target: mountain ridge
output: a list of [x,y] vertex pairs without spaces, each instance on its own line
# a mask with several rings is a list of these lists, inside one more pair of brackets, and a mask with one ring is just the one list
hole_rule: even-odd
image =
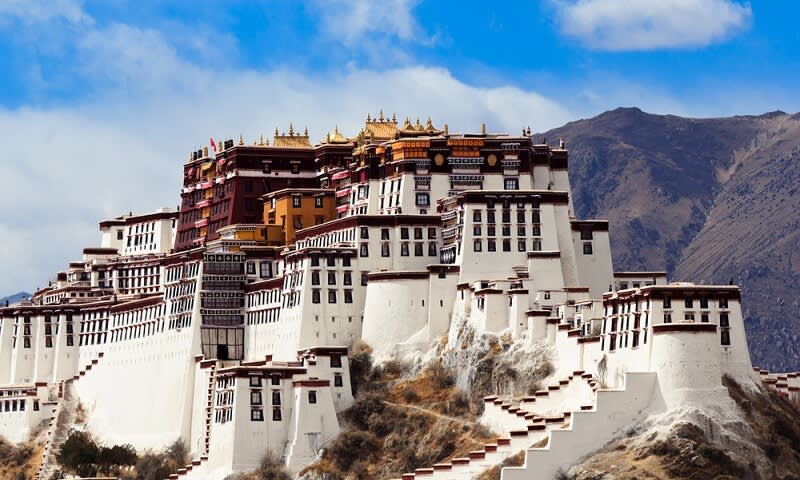
[[578,218],[607,218],[612,226],[612,250],[616,270],[666,269],[672,279],[709,283],[737,283],[742,286],[750,349],[755,364],[774,370],[800,370],[800,320],[795,313],[799,305],[792,288],[800,279],[800,206],[800,113],[790,114],[778,110],[757,115],[710,118],[691,118],[647,113],[636,107],[619,107],[592,118],[577,120],[537,136],[564,138],[570,151],[570,176]]

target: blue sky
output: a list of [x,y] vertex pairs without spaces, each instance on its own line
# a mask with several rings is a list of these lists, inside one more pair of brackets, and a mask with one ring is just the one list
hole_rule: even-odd
[[540,131],[620,106],[638,106],[649,112],[697,116],[721,116],[799,110],[800,30],[796,26],[800,4],[794,1],[682,0],[560,0],[489,2],[322,0],[294,1],[162,1],[0,0],[0,55],[6,68],[0,78],[0,130],[4,134],[0,165],[9,173],[0,206],[1,265],[12,274],[0,278],[0,295],[41,285],[68,261],[79,257],[82,246],[98,244],[97,221],[110,216],[177,205],[181,164],[188,152],[215,137],[254,137],[277,128],[307,126],[317,140],[337,125],[346,133],[355,133],[366,112],[395,111],[401,117],[431,116],[436,124],[447,122],[452,130],[477,130],[483,121],[494,131],[516,131],[524,125]]

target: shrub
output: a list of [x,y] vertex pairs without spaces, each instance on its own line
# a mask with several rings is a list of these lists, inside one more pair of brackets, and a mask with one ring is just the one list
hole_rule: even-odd
[[88,432],[72,430],[67,439],[62,445],[58,456],[58,460],[61,465],[73,470],[83,476],[94,476],[97,470],[92,466],[97,463],[99,448]]
[[278,457],[269,452],[264,456],[258,469],[256,472],[257,480],[291,480],[291,477],[284,464]]
[[354,395],[358,392],[360,386],[367,381],[372,370],[372,359],[371,355],[372,349],[364,342],[359,340],[355,342],[348,352],[348,361],[350,369],[350,374],[351,388]]
[[338,469],[342,471],[350,470],[352,465],[357,461],[362,460],[368,460],[376,451],[380,449],[380,443],[375,435],[369,432],[361,431],[347,431],[341,433],[331,445],[328,451],[330,458]]

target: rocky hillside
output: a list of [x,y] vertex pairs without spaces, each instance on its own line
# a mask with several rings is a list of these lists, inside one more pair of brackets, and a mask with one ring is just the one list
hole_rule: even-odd
[[616,270],[667,269],[671,278],[706,283],[737,283],[743,287],[746,322],[754,364],[774,370],[800,370],[800,301],[795,289],[800,279],[800,115],[774,112],[759,116],[701,119],[647,114],[636,108],[620,108],[589,119],[577,121],[542,134],[551,144],[563,136],[570,151],[570,173],[578,217],[610,219],[613,252]]

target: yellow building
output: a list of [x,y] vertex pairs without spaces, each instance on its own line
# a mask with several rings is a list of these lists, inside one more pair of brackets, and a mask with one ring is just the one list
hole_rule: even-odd
[[264,222],[268,227],[267,235],[276,234],[269,230],[273,226],[281,226],[281,241],[286,245],[294,244],[296,237],[295,231],[326,222],[337,218],[334,189],[291,188],[272,192],[263,196],[264,204]]

